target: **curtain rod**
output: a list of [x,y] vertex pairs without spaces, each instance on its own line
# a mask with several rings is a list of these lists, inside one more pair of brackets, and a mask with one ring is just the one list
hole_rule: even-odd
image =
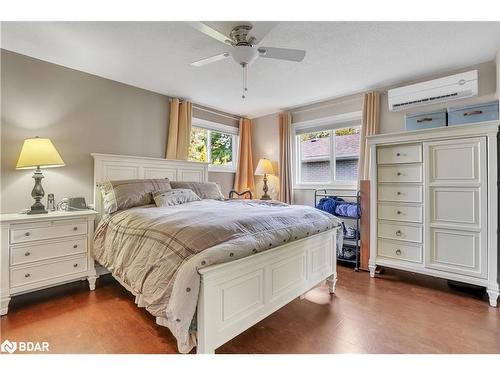
[[217,115],[235,120],[239,120],[240,118],[239,116],[226,114],[213,110],[207,108],[193,103],[193,108],[194,108],[210,113]]
[[[292,114],[297,113],[312,111],[314,111],[319,109],[326,108],[338,105],[344,103],[358,100],[360,99],[355,97],[350,99],[346,99],[339,101],[322,105],[315,106],[313,102],[313,104],[307,104],[306,107],[313,106],[309,108],[300,108],[305,106],[295,107],[298,109],[294,110],[293,108],[289,109],[285,109],[288,111],[292,113]],[[331,99],[334,100],[336,99]]]

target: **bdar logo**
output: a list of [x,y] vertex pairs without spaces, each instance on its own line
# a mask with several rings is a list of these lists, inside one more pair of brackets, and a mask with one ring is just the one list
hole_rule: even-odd
[[10,342],[9,340],[5,340],[0,346],[1,353],[2,352],[7,352],[10,354],[14,353],[17,349],[17,343],[15,342]]

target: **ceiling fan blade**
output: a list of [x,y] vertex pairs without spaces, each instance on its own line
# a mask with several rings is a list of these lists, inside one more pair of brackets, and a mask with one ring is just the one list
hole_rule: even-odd
[[267,22],[269,21],[262,22],[258,21],[260,22],[252,22],[252,28],[249,34],[250,37],[254,37],[256,41],[254,44],[258,44],[262,42],[262,41],[265,37],[278,23],[279,22]]
[[224,53],[213,56],[192,62],[191,65],[197,67],[203,66],[217,61],[222,60],[230,56],[231,55],[227,52],[224,52]]
[[303,60],[307,51],[302,50],[282,48],[264,47],[258,47],[259,57],[278,59],[299,62]]
[[189,25],[195,29],[223,43],[228,44],[232,44],[232,42],[230,38],[224,34],[218,31],[202,22],[188,22]]

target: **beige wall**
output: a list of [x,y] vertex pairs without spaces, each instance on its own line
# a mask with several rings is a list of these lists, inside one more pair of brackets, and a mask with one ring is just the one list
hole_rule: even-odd
[[[275,172],[278,173],[279,149],[279,140],[278,117],[278,113],[254,119],[252,125],[252,150],[254,169],[255,169],[260,158],[266,158],[272,161]],[[269,195],[274,199],[278,199],[279,193],[279,180],[277,175],[268,177]],[[258,199],[263,193],[263,176],[255,176],[256,190]]]
[[[168,97],[158,94],[7,51],[1,49],[1,213],[14,212],[32,205],[31,190],[33,186],[32,171],[14,169],[24,139],[37,135],[51,138],[66,163],[65,167],[44,170],[43,186],[46,194],[54,193],[57,201],[66,196],[84,196],[88,203],[93,201],[93,163],[90,152],[125,154],[153,157],[164,157],[166,145],[168,116]],[[234,173],[209,173],[209,179],[221,183],[225,193],[233,186]]]
[[500,45],[499,45],[497,54],[496,59],[496,95],[497,99],[500,99]]
[[[403,131],[405,130],[405,117],[407,112],[415,113],[438,110],[443,108],[459,106],[495,100],[497,88],[496,77],[496,65],[493,61],[456,70],[444,72],[423,77],[417,80],[405,82],[381,89],[386,92],[381,95],[381,106],[380,133],[389,133]],[[479,91],[478,96],[466,99],[434,104],[432,105],[414,108],[408,111],[390,112],[388,109],[388,103],[386,90],[393,87],[397,87],[418,82],[439,78],[467,71],[478,69],[479,79]]]

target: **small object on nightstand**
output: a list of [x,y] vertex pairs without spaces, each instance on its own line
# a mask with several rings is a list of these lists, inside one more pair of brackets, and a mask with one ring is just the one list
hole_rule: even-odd
[[57,209],[63,211],[72,211],[87,210],[88,208],[84,197],[70,197],[68,198],[63,198],[57,205]]
[[264,176],[263,181],[264,185],[263,186],[263,190],[264,194],[261,196],[261,200],[270,200],[271,198],[268,194],[267,177],[268,173],[270,175],[274,174],[274,172],[271,161],[267,159],[264,158],[259,160],[257,167],[255,171],[255,175],[262,175]]
[[31,206],[31,210],[26,213],[29,214],[42,214],[47,213],[44,206],[41,201],[44,195],[44,191],[41,184],[41,181],[44,177],[41,171],[40,167],[48,168],[64,166],[65,164],[58,152],[50,140],[51,139],[35,137],[27,139],[24,141],[16,167],[16,169],[36,169],[33,177],[35,180],[35,185],[32,191],[31,196],[35,199],[35,203]]
[[54,194],[50,193],[47,197],[47,209],[49,212],[54,211],[55,211],[56,207],[55,206]]

